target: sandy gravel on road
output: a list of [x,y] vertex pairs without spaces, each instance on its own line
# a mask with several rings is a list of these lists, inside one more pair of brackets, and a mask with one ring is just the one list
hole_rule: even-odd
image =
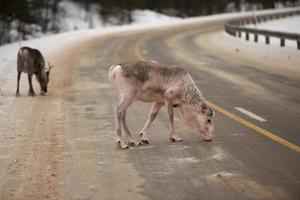
[[[54,64],[55,66],[50,75],[49,92],[46,97],[38,95],[33,98],[27,96],[28,86],[26,73],[22,75],[21,84],[21,97],[17,98],[14,95],[16,84],[16,79],[12,79],[15,71],[10,69],[7,75],[7,79],[2,86],[0,101],[0,122],[1,126],[0,143],[0,198],[5,200],[14,199],[59,199],[60,194],[59,190],[60,184],[58,176],[61,160],[60,153],[63,149],[62,140],[62,131],[64,123],[65,103],[64,104],[65,90],[71,85],[71,76],[69,76],[69,62],[72,58],[72,54],[76,53],[76,49],[87,40],[79,40],[75,43],[70,43],[62,49],[57,48],[48,52],[44,50],[44,56]],[[39,93],[38,83],[34,80],[34,87],[37,95]],[[15,67],[12,62],[10,67]]]
[[[111,87],[107,88],[107,73],[105,67],[98,68],[99,72],[95,72],[95,66],[99,66],[99,61],[110,56],[101,54],[107,51],[91,52],[91,46],[104,39],[106,35],[93,33],[82,38],[75,37],[69,41],[61,41],[60,46],[48,49],[43,47],[43,52],[46,60],[50,60],[54,67],[50,74],[49,93],[44,97],[38,95],[33,98],[27,96],[28,86],[26,73],[22,75],[20,89],[21,97],[15,98],[16,80],[16,74],[15,69],[7,69],[8,73],[4,80],[4,84],[0,91],[0,199],[10,200],[47,199],[84,199],[90,196],[108,199],[121,195],[129,199],[133,192],[138,196],[137,188],[141,183],[131,164],[126,162],[126,155],[114,150],[114,133],[109,133],[108,143],[99,144],[99,140],[83,139],[81,137],[92,138],[98,138],[99,134],[104,137],[99,129],[94,130],[97,124],[106,124],[104,119],[99,123],[99,119],[92,120],[95,124],[90,128],[91,119],[87,120],[83,110],[79,116],[73,111],[89,107],[85,112],[97,112],[101,116],[106,116],[111,121],[111,100],[107,98],[101,98],[103,94],[93,92],[102,88],[106,92],[111,91]],[[87,105],[83,107],[82,102],[90,102],[93,98],[108,101],[100,103],[98,107],[94,105]],[[117,192],[111,195],[110,188],[121,179],[124,184],[116,188]],[[104,161],[94,163],[94,155],[105,157]],[[38,84],[34,78],[34,88],[37,95],[40,91]],[[90,78],[98,75],[102,76],[96,82]],[[97,59],[90,59],[91,54],[95,54]],[[102,168],[98,165],[110,165],[110,167]],[[107,148],[114,151],[104,152]],[[76,97],[70,99],[70,95],[76,95]],[[13,59],[10,64],[15,67]],[[101,88],[101,81],[105,82]],[[113,173],[116,177],[110,177]],[[138,199],[144,199],[141,195]],[[131,183],[132,179],[136,182]],[[86,116],[91,118],[90,114]],[[122,170],[126,171],[125,175]]]

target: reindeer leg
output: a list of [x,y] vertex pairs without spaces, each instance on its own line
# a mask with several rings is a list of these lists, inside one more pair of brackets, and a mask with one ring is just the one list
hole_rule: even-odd
[[18,72],[17,79],[17,86],[16,97],[19,97],[20,96],[19,89],[19,84],[21,76],[21,73],[23,72]]
[[29,91],[28,96],[36,96],[36,95],[33,88],[32,83],[32,78],[33,74],[28,74],[29,87]]
[[[133,103],[133,99],[129,97],[121,97],[121,100],[117,107],[115,107],[115,116],[116,134],[116,143],[118,148],[122,150],[123,149],[129,148],[129,146],[124,143],[122,139],[121,124],[122,116],[124,116],[124,112],[126,112],[126,109]],[[128,131],[128,129],[127,125],[124,126],[126,127]]]
[[121,118],[122,124],[123,127],[126,134],[127,139],[128,143],[126,143],[130,146],[140,145],[138,144],[140,143],[136,143],[132,137],[132,136],[128,128],[126,121],[126,109],[122,114]]
[[184,140],[180,138],[181,137],[175,135],[174,126],[174,119],[173,119],[174,117],[173,106],[170,101],[166,100],[165,99],[165,103],[167,108],[168,117],[169,121],[169,125],[170,135],[169,137],[170,141],[175,142],[179,142]]
[[163,104],[161,103],[154,102],[152,105],[151,109],[148,115],[148,118],[141,132],[140,131],[141,141],[143,144],[149,144],[148,135],[148,130],[152,122],[153,122],[157,115],[159,111]]

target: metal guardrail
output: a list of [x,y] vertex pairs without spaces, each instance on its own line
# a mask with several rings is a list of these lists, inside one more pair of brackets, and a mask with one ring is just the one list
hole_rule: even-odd
[[293,10],[295,11],[290,11],[274,14],[264,14],[257,16],[244,18],[237,20],[227,22],[224,27],[226,32],[231,35],[241,37],[243,32],[245,33],[245,39],[249,41],[249,36],[250,34],[254,34],[254,41],[258,43],[258,35],[262,35],[265,36],[265,42],[266,44],[270,44],[270,37],[275,37],[280,39],[280,46],[284,47],[285,45],[285,41],[286,39],[291,40],[295,40],[297,43],[297,47],[299,51],[300,49],[300,34],[284,32],[258,29],[245,27],[242,25],[253,23],[259,23],[264,21],[282,18],[284,17],[288,17],[296,15],[300,15],[300,10]]

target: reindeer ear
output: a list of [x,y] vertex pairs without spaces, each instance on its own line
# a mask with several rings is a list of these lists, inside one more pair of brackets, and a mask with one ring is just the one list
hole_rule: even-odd
[[49,71],[53,68],[53,64],[52,66],[48,60],[48,66],[46,71],[49,72],[51,72]]

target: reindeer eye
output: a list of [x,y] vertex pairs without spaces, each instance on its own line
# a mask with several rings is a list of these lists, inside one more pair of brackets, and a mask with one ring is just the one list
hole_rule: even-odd
[[211,123],[211,119],[208,119],[207,122],[210,123]]
[[208,109],[208,107],[206,103],[204,103],[201,105],[202,113],[207,113]]

